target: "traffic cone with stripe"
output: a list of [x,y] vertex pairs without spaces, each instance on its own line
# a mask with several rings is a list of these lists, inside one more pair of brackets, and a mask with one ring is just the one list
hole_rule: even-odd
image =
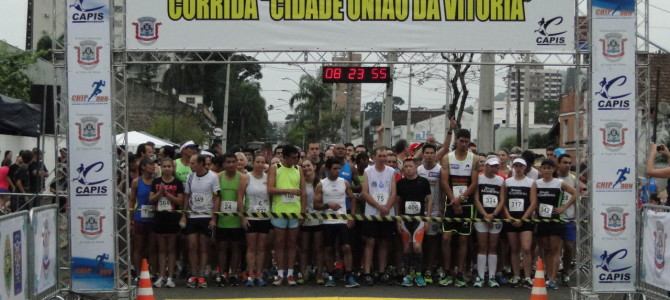
[[542,259],[538,257],[536,267],[535,276],[533,280],[533,286],[531,291],[530,300],[548,300],[548,296],[546,287],[545,278],[544,265]]
[[137,296],[136,300],[155,300],[153,292],[151,280],[149,272],[149,266],[147,260],[143,258],[141,266],[141,271],[138,286],[137,292]]

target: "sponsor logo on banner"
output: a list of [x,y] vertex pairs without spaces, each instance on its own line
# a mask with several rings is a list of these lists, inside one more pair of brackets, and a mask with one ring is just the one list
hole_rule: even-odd
[[104,184],[109,180],[102,175],[105,166],[102,160],[88,164],[80,163],[76,170],[77,174],[73,180],[75,183],[75,194],[78,196],[102,196],[107,195],[108,191],[107,192],[108,187]]
[[97,239],[103,232],[103,221],[105,217],[100,211],[94,210],[88,210],[83,212],[81,216],[77,216],[80,221],[80,231],[85,238],[89,239]]
[[534,32],[538,34],[538,36],[536,39],[537,46],[556,45],[565,45],[565,35],[567,32],[567,30],[560,31],[562,30],[555,28],[562,24],[564,19],[560,15],[552,18],[541,18],[538,22],[538,28]]
[[77,62],[82,68],[87,69],[92,69],[96,67],[100,61],[100,51],[102,48],[102,46],[98,46],[96,41],[90,40],[84,40],[79,43],[79,46],[75,46],[77,54]]
[[624,248],[611,252],[604,249],[598,260],[593,260],[599,262],[596,266],[598,273],[598,281],[601,283],[621,283],[630,282],[633,277],[631,273],[632,266],[624,262],[628,254],[628,250]]
[[629,81],[625,74],[611,78],[603,77],[599,84],[599,89],[596,93],[595,91],[597,107],[598,111],[609,110],[617,110],[626,111],[630,110],[632,100],[628,98],[632,93],[626,90],[626,85]]
[[623,17],[628,16],[633,16],[635,11],[635,0],[593,0],[592,5],[595,11],[595,16],[619,16]]
[[602,142],[605,148],[611,151],[619,151],[625,144],[625,134],[628,129],[624,127],[622,123],[618,122],[610,122],[605,124],[605,128],[599,128],[602,133]]
[[78,129],[78,137],[79,141],[83,144],[88,146],[92,146],[96,145],[99,141],[101,137],[101,127],[103,123],[98,121],[98,119],[94,117],[84,117],[80,119],[80,122],[75,123]]
[[665,260],[665,255],[667,243],[668,234],[666,232],[664,225],[661,221],[656,221],[656,227],[653,233],[654,241],[654,263],[655,269],[657,273],[662,273],[664,269],[666,261]]
[[602,54],[608,61],[613,62],[619,61],[625,54],[625,42],[628,40],[622,36],[624,35],[620,33],[611,32],[604,35],[600,40],[602,44]]
[[94,0],[72,0],[69,8],[73,10],[71,16],[71,23],[100,23],[104,22],[105,18],[105,14],[107,10],[106,6]]
[[102,94],[106,86],[106,80],[98,80],[92,82],[91,87],[91,91],[87,94],[75,94],[71,96],[71,100],[72,104],[105,104],[109,102],[109,96]]
[[612,181],[600,181],[596,182],[596,191],[601,192],[612,192],[633,191],[634,183],[629,180],[629,176],[631,172],[630,167],[624,167],[617,169],[616,174],[611,177],[615,179]]
[[626,220],[629,214],[630,213],[626,213],[622,207],[610,207],[605,210],[605,212],[601,212],[603,219],[604,228],[607,233],[613,236],[617,236],[624,232],[626,228]]
[[150,17],[140,17],[137,21],[132,23],[135,28],[135,37],[140,43],[147,44],[151,44],[155,42],[159,37],[159,27],[163,23],[156,22],[156,18]]

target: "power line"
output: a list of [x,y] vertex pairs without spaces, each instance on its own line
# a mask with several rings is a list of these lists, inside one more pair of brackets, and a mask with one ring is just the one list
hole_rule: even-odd
[[670,14],[670,10],[665,9],[660,7],[653,4],[649,4],[649,6],[657,9],[663,12],[668,13]]

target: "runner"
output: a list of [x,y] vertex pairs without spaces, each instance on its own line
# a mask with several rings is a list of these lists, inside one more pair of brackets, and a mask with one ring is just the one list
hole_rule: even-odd
[[[560,217],[567,222],[564,225],[564,233],[562,237],[563,241],[563,248],[562,263],[563,269],[562,273],[563,277],[562,280],[565,285],[568,285],[570,281],[570,275],[574,268],[574,263],[573,261],[576,255],[576,239],[575,206],[576,197],[569,197],[568,193],[563,193],[561,205],[567,207]],[[563,154],[558,157],[557,176],[560,179],[569,186],[577,187],[577,179],[574,173],[570,172],[570,168],[572,164],[572,157],[568,154]],[[572,202],[568,201],[571,199],[573,200]]]
[[[537,191],[538,208],[537,213],[540,219],[556,221],[560,220],[560,215],[573,203],[576,196],[576,192],[574,188],[561,180],[553,177],[556,168],[554,160],[546,159],[542,163],[540,169],[542,178],[536,181]],[[558,289],[556,278],[560,260],[561,244],[565,228],[562,223],[553,222],[549,223],[537,223],[537,235],[546,266],[547,276],[548,280],[546,284],[547,288],[554,289]],[[570,195],[569,201],[561,205],[562,195],[564,192]]]
[[[297,165],[299,158],[299,152],[297,148],[291,145],[286,145],[282,147],[283,153],[283,163],[271,166],[268,172],[268,192],[272,197],[272,212],[280,214],[297,214],[304,213],[306,205],[305,182],[304,175]],[[271,221],[274,228],[275,241],[274,245],[275,249],[275,255],[278,266],[278,274],[272,285],[279,286],[282,284],[284,277],[284,271],[287,271],[286,277],[289,285],[294,287],[297,283],[293,271],[296,255],[299,220],[286,218],[273,218]]]
[[[339,242],[344,263],[346,287],[353,288],[359,286],[352,271],[353,269],[352,251],[351,244],[352,234],[351,229],[354,225],[354,221],[337,219],[332,220],[323,220],[323,232],[328,239],[325,248],[326,265],[328,269],[328,279],[325,284],[326,287],[332,287],[337,286],[334,277],[334,264],[335,250]],[[328,171],[328,177],[320,181],[315,190],[314,206],[319,209],[331,214],[346,214],[346,198],[347,196],[355,202],[351,187],[348,182],[339,176],[341,173],[341,165],[339,160],[333,159],[326,160],[325,166]],[[356,206],[353,202],[352,209],[352,214],[356,214]]]
[[150,198],[151,202],[156,205],[156,211],[154,219],[154,232],[157,236],[158,246],[158,255],[159,277],[154,283],[154,287],[159,288],[164,286],[170,288],[175,287],[174,279],[176,275],[175,271],[176,261],[176,242],[177,234],[180,230],[179,226],[180,214],[174,211],[183,205],[184,199],[184,187],[182,183],[174,177],[174,161],[169,158],[164,158],[161,162],[161,177],[153,180]]
[[[386,165],[387,159],[387,149],[384,147],[380,147],[374,150],[374,158],[375,164],[368,167],[365,171],[362,186],[362,197],[366,202],[365,211],[365,215],[378,216],[395,216],[396,186],[394,176],[396,170]],[[371,274],[373,253],[377,245],[377,265],[379,273],[384,273],[387,265],[389,245],[389,240],[393,235],[395,228],[395,223],[391,221],[378,222],[374,221],[366,221],[363,225],[363,235],[365,238],[365,248],[364,277],[367,285],[373,285],[374,281]],[[380,277],[382,282],[388,282],[390,278],[388,274],[384,274]]]
[[[241,218],[241,223],[246,232],[246,240],[247,244],[246,257],[247,269],[248,277],[245,286],[250,287],[255,285],[262,287],[267,285],[263,278],[262,273],[265,261],[266,245],[267,236],[271,228],[270,218],[264,217],[251,217]],[[264,172],[266,158],[262,155],[258,155],[254,158],[253,169],[248,176],[240,178],[240,190],[245,190],[245,197],[238,197],[238,211],[241,213],[268,213],[270,209],[269,197],[267,191],[267,176]]]
[[186,141],[180,148],[180,158],[175,160],[175,177],[183,183],[186,183],[187,177],[192,171],[190,165],[191,157],[197,154],[198,145],[191,141]]
[[[222,215],[217,217],[218,221],[215,235],[217,244],[218,260],[220,272],[215,279],[218,285],[222,287],[229,283],[232,286],[238,286],[239,282],[238,275],[240,271],[241,253],[241,244],[244,238],[244,231],[242,230],[240,220],[238,216],[224,216]],[[238,158],[233,154],[229,153],[223,155],[223,171],[218,175],[219,179],[220,193],[220,212],[225,213],[234,213],[238,212],[238,199],[243,197],[245,190],[240,188],[241,178],[246,178],[246,175],[238,172]]]
[[508,164],[509,162],[509,154],[507,150],[503,149],[499,150],[498,149],[497,155],[500,161],[500,164],[498,174],[499,175],[505,179],[509,177],[510,175],[511,170]]
[[236,152],[235,155],[237,159],[237,163],[236,170],[242,174],[247,174],[248,170],[247,169],[248,162],[249,162],[245,153],[241,152]]
[[154,171],[154,164],[151,159],[145,158],[140,161],[141,176],[132,181],[129,202],[130,207],[134,208],[133,221],[132,227],[133,231],[133,260],[135,268],[140,267],[142,258],[147,258],[150,260],[154,257],[154,253],[152,253],[155,248],[153,236],[153,226],[154,210],[155,206],[150,201],[150,195],[152,184]]
[[[298,275],[297,283],[302,284],[308,280],[309,273],[307,268],[310,266],[314,267],[318,283],[323,281],[321,274],[323,263],[322,249],[323,239],[321,222],[317,219],[308,219],[303,221],[301,228],[301,233],[300,263],[301,271]],[[314,190],[319,181],[316,175],[313,163],[309,160],[306,160],[301,163],[303,174],[305,177],[305,188],[307,199],[307,212],[312,213],[316,212],[314,205]]]
[[184,188],[187,201],[185,207],[186,212],[182,217],[181,223],[187,223],[183,231],[188,240],[188,249],[189,265],[191,270],[191,274],[187,281],[187,287],[192,288],[198,287],[203,288],[207,288],[207,282],[205,278],[205,269],[208,262],[208,251],[210,238],[217,223],[217,215],[212,213],[219,210],[219,198],[218,194],[220,190],[219,180],[216,174],[208,170],[205,166],[206,160],[206,156],[202,155],[195,155],[191,157],[191,168],[193,172],[188,175]]
[[[440,187],[440,179],[441,167],[437,162],[436,158],[437,146],[430,144],[425,144],[422,148],[422,153],[423,163],[418,167],[417,171],[418,175],[428,180],[430,186],[432,198],[430,216],[437,217],[442,215],[444,211],[444,197]],[[427,225],[426,235],[424,243],[425,255],[424,259],[425,273],[425,280],[428,285],[433,283],[432,273],[431,270],[435,267],[437,254],[440,247],[440,238],[438,235],[441,231],[441,224],[438,222],[432,222]],[[444,272],[441,270],[437,272],[442,276]]]
[[[522,284],[532,288],[531,271],[531,250],[533,235],[533,224],[521,220],[531,218],[537,205],[536,186],[535,181],[525,175],[527,166],[525,160],[521,158],[515,158],[512,165],[514,176],[505,180],[507,205],[505,206],[504,213],[507,219],[514,219],[514,222],[504,224],[510,246],[512,270],[514,275],[508,282],[514,286]],[[525,278],[522,283],[520,277],[520,259],[523,255],[523,269]]]
[[484,173],[478,176],[478,187],[475,193],[474,202],[476,208],[478,212],[478,218],[484,219],[484,222],[476,222],[474,226],[477,232],[478,253],[477,256],[477,276],[473,285],[476,287],[483,287],[486,267],[488,264],[488,287],[500,287],[495,278],[498,261],[497,248],[499,234],[502,230],[503,226],[502,222],[492,222],[492,220],[498,216],[504,207],[506,190],[504,186],[504,178],[498,175],[500,162],[496,156],[492,156],[485,161]]
[[[454,218],[474,218],[474,210],[471,198],[476,191],[478,175],[478,165],[475,155],[469,151],[470,139],[470,132],[465,129],[458,129],[455,134],[456,144],[456,149],[443,158],[441,176],[442,189],[446,192],[448,202],[445,211],[445,217]],[[443,262],[446,275],[440,282],[443,287],[452,284],[452,279],[449,273],[453,272],[451,264],[451,240],[454,232],[459,235],[457,261],[458,272],[454,283],[456,287],[464,287],[468,285],[462,273],[466,272],[466,262],[469,236],[472,230],[472,222],[457,223],[453,222],[443,222],[442,246]]]
[[[401,215],[414,216],[428,216],[432,210],[432,201],[430,183],[426,178],[418,176],[417,172],[416,163],[413,158],[406,158],[403,163],[403,173],[404,177],[397,183],[398,205]],[[397,221],[398,231],[402,238],[402,246],[404,262],[407,271],[403,279],[402,285],[406,287],[412,287],[415,282],[417,286],[422,287],[427,286],[422,274],[422,256],[423,250],[422,245],[427,226],[429,225],[422,221]]]

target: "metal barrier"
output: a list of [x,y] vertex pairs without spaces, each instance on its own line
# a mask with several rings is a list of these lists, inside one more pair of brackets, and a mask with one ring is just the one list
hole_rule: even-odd
[[[642,295],[644,299],[670,300],[670,265],[670,261],[665,261],[665,258],[669,257],[670,248],[668,244],[670,241],[670,206],[664,206],[645,204],[639,212],[640,225],[638,227],[637,236],[639,237],[641,253],[638,257],[638,285],[637,289]],[[653,269],[648,267],[649,259],[656,260]],[[659,285],[667,288],[660,288]],[[660,283],[665,281],[665,285]]]
[[57,284],[59,269],[58,261],[60,250],[60,246],[58,242],[57,235],[59,229],[58,205],[52,204],[53,205],[40,206],[30,210],[30,230],[31,236],[29,239],[30,243],[29,254],[30,259],[29,270],[31,285],[31,299],[45,299],[52,298],[58,295],[60,291]]

